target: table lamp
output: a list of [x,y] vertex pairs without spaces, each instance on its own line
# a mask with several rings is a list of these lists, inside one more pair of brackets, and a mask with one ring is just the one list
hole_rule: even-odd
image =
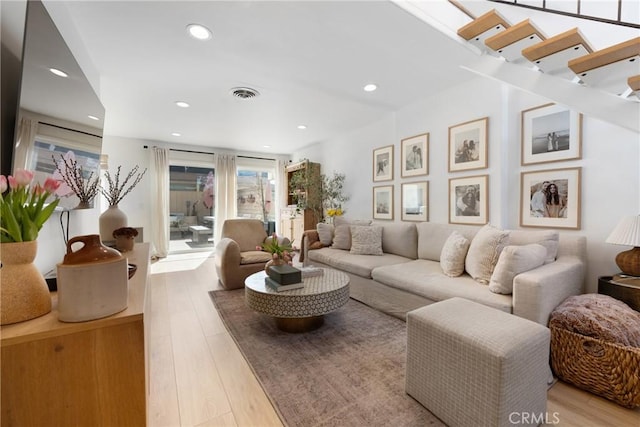
[[616,263],[623,273],[630,276],[640,277],[640,215],[623,217],[606,240],[607,243],[630,246],[634,248],[620,253],[616,257]]

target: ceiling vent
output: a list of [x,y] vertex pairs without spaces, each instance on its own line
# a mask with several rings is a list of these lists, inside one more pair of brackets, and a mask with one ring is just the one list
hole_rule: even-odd
[[242,99],[250,99],[259,96],[259,92],[257,90],[245,87],[238,87],[231,89],[231,93],[234,97]]

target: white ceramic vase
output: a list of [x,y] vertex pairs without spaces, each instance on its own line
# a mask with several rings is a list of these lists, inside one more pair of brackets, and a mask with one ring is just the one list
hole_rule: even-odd
[[118,208],[118,205],[111,205],[107,210],[100,215],[99,220],[101,241],[107,243],[111,243],[115,242],[115,238],[113,236],[113,231],[120,228],[128,226],[126,214]]

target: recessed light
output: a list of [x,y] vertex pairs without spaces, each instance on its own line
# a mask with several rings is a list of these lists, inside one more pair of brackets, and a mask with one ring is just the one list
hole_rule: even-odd
[[301,130],[307,129],[307,126],[305,125],[298,125],[297,128]]
[[191,36],[199,40],[206,40],[211,39],[212,35],[211,31],[207,28],[201,25],[197,24],[190,24],[187,26],[187,30]]
[[68,74],[63,71],[60,70],[55,68],[50,68],[49,71],[54,74],[61,77],[68,77]]
[[184,101],[176,101],[175,104],[179,107],[183,108],[187,108],[190,107],[190,104]]
[[377,85],[373,84],[368,84],[363,87],[364,91],[369,92],[375,91],[377,89]]
[[269,145],[263,145],[263,148],[271,148],[271,146]]
[[88,115],[88,118],[94,120],[98,121],[101,120],[97,117],[92,115]]
[[171,133],[171,135],[175,137],[180,137],[181,135],[181,133],[175,132]]

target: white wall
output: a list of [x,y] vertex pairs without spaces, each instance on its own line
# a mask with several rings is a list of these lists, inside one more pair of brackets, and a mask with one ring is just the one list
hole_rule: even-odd
[[[294,159],[305,158],[322,163],[323,174],[335,170],[346,173],[345,189],[353,197],[346,204],[347,216],[369,219],[372,215],[372,150],[379,147],[394,144],[394,217],[396,222],[400,221],[400,185],[404,182],[429,180],[429,221],[448,223],[448,179],[454,177],[489,174],[489,220],[492,224],[507,228],[519,228],[520,172],[571,167],[582,167],[581,230],[559,230],[564,233],[587,236],[588,256],[586,291],[596,292],[598,276],[615,274],[618,270],[614,262],[615,254],[628,248],[603,243],[622,216],[640,213],[640,137],[637,133],[585,116],[583,122],[582,159],[522,167],[520,163],[520,111],[547,103],[548,99],[520,91],[494,81],[478,77],[397,112],[386,119],[340,137],[310,146],[293,154]],[[489,116],[489,165],[488,169],[448,174],[448,126]],[[400,139],[425,132],[430,133],[429,162],[429,176],[401,179],[399,165]]]

